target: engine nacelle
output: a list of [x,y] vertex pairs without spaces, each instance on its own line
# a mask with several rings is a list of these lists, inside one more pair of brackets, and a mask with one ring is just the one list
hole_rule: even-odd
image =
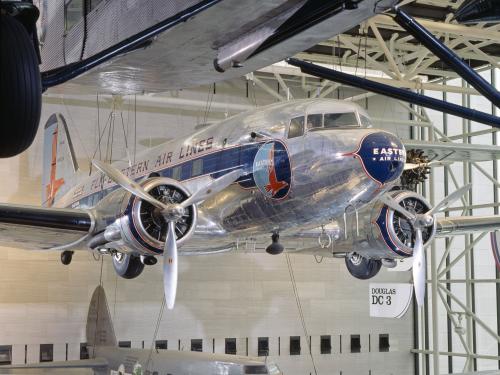
[[[167,230],[167,223],[159,209],[149,203],[122,189],[118,189],[104,198],[96,208],[97,227],[104,228],[103,239],[103,247],[112,248],[121,252],[145,255],[158,255],[163,253]],[[179,203],[187,199],[191,194],[182,184],[173,179],[161,177],[155,177],[147,180],[141,184],[150,195],[164,203]],[[181,246],[193,233],[197,223],[197,208],[195,204],[186,209],[185,215],[176,222],[176,233],[177,245]]]
[[[353,250],[359,254],[369,257],[383,259],[412,257],[413,253],[413,249],[415,242],[415,231],[407,218],[387,206],[378,200],[376,203],[366,210],[359,213],[359,228],[360,236],[354,236],[354,246]],[[398,190],[390,193],[396,202],[400,203],[403,202],[403,206],[409,211],[413,213],[425,213],[431,209],[431,205],[420,195],[411,191]],[[424,244],[427,244],[434,237],[436,230],[436,222],[433,225],[423,230],[423,236]]]

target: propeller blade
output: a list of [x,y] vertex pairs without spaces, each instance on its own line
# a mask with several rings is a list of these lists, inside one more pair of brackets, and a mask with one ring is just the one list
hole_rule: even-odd
[[166,303],[168,309],[173,309],[175,303],[178,275],[178,255],[175,231],[175,221],[169,221],[163,256],[163,273],[164,291]]
[[419,227],[416,230],[416,238],[415,245],[413,251],[413,280],[415,292],[415,296],[417,301],[418,306],[422,306],[424,302],[425,292],[426,275],[425,260],[425,253],[423,244],[422,231]]
[[436,213],[445,209],[451,205],[456,201],[459,199],[469,191],[472,186],[472,184],[467,184],[461,188],[446,197],[440,202],[431,209],[427,214],[429,215],[433,215]]
[[92,160],[93,165],[116,183],[126,190],[138,197],[161,209],[165,209],[166,207],[163,203],[159,201],[154,198],[147,192],[143,189],[141,185],[130,179],[126,176],[120,171],[116,168],[111,165],[98,160]]
[[404,168],[405,172],[407,170],[415,169],[420,167],[420,164],[410,163],[405,163]]
[[217,193],[221,191],[230,185],[238,179],[244,172],[240,169],[228,173],[214,180],[210,183],[202,188],[198,190],[194,193],[185,201],[181,202],[181,207],[185,208],[200,202]]
[[406,217],[412,222],[416,221],[416,215],[413,214],[408,211],[403,207],[398,204],[394,199],[389,196],[383,194],[380,198],[381,201],[389,207],[405,216]]
[[430,161],[432,162],[416,164],[418,163],[405,163],[404,168],[405,172],[407,170],[416,169],[422,167],[434,167],[447,166],[451,164],[451,162],[443,161]]

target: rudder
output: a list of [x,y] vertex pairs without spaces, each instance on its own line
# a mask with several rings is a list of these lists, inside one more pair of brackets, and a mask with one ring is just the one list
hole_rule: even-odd
[[66,122],[61,113],[55,113],[50,116],[45,125],[44,132],[43,166],[42,185],[42,199],[43,205],[49,207],[53,205],[55,201],[72,187],[72,181],[75,177],[78,170],[78,166],[73,147]]
[[97,286],[92,297],[89,308],[86,330],[87,344],[92,347],[103,346],[116,346],[117,344],[112,321],[107,302],[105,292],[102,286]]

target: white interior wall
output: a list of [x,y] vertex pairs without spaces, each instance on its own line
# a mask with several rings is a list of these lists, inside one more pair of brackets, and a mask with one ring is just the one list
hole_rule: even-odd
[[[160,265],[148,267],[137,280],[122,280],[115,275],[109,257],[105,257],[102,263],[85,252],[76,253],[71,266],[62,266],[58,253],[42,253],[0,248],[0,345],[13,345],[13,362],[24,363],[27,344],[27,362],[38,362],[40,343],[54,343],[54,359],[65,359],[68,343],[68,359],[78,359],[80,342],[84,342],[86,315],[91,294],[101,278],[106,290],[118,340],[131,341],[133,347],[150,347],[162,299],[162,278]],[[287,375],[314,373],[291,284],[285,256],[228,254],[199,257],[181,257],[180,262],[179,291],[175,310],[164,312],[157,338],[168,340],[168,348],[190,350],[190,339],[203,338],[203,351],[212,351],[214,338],[216,352],[224,351],[224,338],[237,337],[238,354],[257,355],[257,337],[269,337],[270,360],[277,362]],[[307,332],[312,338],[313,357],[319,374],[413,374],[413,368],[413,330],[411,309],[402,319],[396,320],[369,318],[368,283],[352,278],[345,268],[343,260],[325,259],[319,264],[310,256],[292,255],[291,259],[305,318]],[[148,140],[188,135],[197,123],[224,118],[226,110],[206,114],[203,107],[197,110],[183,107],[140,105],[137,114],[137,151],[144,149]],[[41,193],[41,133],[33,146],[23,155],[7,160],[0,160],[0,172],[8,182],[0,185],[0,202],[39,204]],[[88,157],[96,151],[97,133],[97,109],[84,101],[96,101],[95,97],[66,99],[62,105],[54,97],[46,99],[43,108],[42,125],[53,112],[61,112],[66,117],[81,166],[88,165]],[[244,80],[237,80],[229,83],[218,85],[213,101],[253,106],[269,103],[274,99],[251,85],[248,99]],[[380,97],[373,97],[367,100],[369,113],[376,117],[408,119],[408,115],[398,104]],[[114,159],[125,155],[121,116],[115,118]],[[172,96],[196,100],[210,100],[209,87],[198,90],[175,92]],[[125,102],[124,122],[131,153],[134,124],[134,115]],[[382,272],[373,281],[410,281],[409,273]],[[290,336],[301,336],[302,355],[291,357],[288,353]],[[320,335],[332,335],[332,355],[319,355]],[[389,333],[391,349],[388,353],[378,353],[378,335],[382,333]],[[361,354],[351,354],[349,348],[351,334],[361,334]],[[101,130],[109,114],[109,107],[102,103],[99,115]],[[409,129],[400,126],[396,131],[403,137]],[[341,97],[352,96],[352,91],[340,92]]]

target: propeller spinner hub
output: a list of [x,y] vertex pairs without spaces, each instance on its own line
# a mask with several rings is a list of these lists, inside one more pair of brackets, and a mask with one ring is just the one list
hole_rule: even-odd
[[181,218],[185,215],[186,211],[180,204],[169,204],[163,211],[162,209],[162,214],[167,221],[176,221]]
[[428,214],[424,214],[422,215],[418,215],[415,224],[415,226],[423,229],[423,228],[432,226],[434,222],[434,218],[432,215]]

